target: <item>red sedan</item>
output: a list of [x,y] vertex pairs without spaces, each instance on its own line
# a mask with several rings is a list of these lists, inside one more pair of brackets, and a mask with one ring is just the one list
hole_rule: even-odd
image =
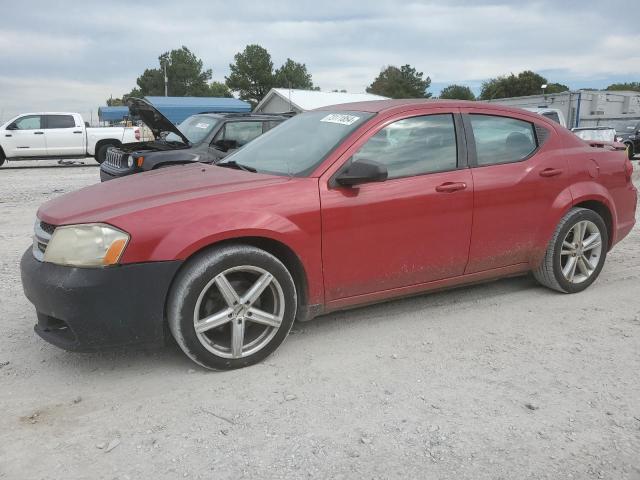
[[637,192],[631,181],[632,166],[622,151],[591,147],[563,127],[538,115],[521,110],[473,102],[398,100],[346,104],[304,113],[283,123],[215,166],[190,164],[128,177],[67,194],[43,205],[38,212],[33,248],[24,253],[21,264],[24,292],[37,309],[36,332],[49,342],[70,350],[93,350],[121,344],[162,342],[168,331],[191,359],[207,368],[231,369],[256,363],[274,351],[286,337],[295,319],[306,320],[323,313],[447,287],[533,271],[540,284],[570,294],[582,291],[597,279],[609,250],[630,232],[634,224]]

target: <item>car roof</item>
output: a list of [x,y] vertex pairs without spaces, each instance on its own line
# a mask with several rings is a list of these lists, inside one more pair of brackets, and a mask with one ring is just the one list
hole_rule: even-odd
[[317,111],[357,111],[382,114],[385,113],[399,113],[417,108],[422,106],[436,108],[473,108],[510,114],[523,115],[540,122],[550,125],[557,126],[558,124],[546,117],[530,111],[525,110],[521,108],[510,107],[503,105],[477,101],[459,100],[421,99],[388,99],[390,100],[371,101],[348,103],[318,108]]
[[215,118],[227,118],[252,119],[277,120],[283,120],[287,118],[286,116],[277,114],[260,114],[248,113],[214,112],[202,112],[195,115],[204,115],[209,116]]

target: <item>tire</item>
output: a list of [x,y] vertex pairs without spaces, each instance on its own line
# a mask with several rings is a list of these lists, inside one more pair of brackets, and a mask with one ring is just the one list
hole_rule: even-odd
[[627,148],[626,150],[629,161],[634,159],[634,149],[632,144],[627,144]]
[[107,152],[110,147],[115,146],[115,144],[108,143],[110,144],[104,144],[99,147],[96,154],[96,161],[100,164],[101,164],[105,161]]
[[[605,262],[609,240],[607,228],[601,216],[592,210],[581,208],[572,208],[560,221],[548,246],[543,260],[533,273],[538,282],[547,287],[563,293],[576,293],[584,290],[594,282],[599,275]],[[577,241],[580,236],[583,240]]]
[[0,168],[5,162],[6,158],[4,153],[0,148]]
[[[184,265],[174,281],[169,294],[167,304],[167,314],[169,329],[183,352],[196,363],[206,368],[216,370],[227,370],[245,367],[259,362],[268,356],[284,341],[294,323],[297,307],[297,293],[295,283],[288,269],[275,257],[269,253],[249,245],[235,245],[210,249],[195,256]],[[258,291],[257,296],[250,295],[252,290]],[[252,296],[252,303],[245,303]],[[202,322],[207,317],[209,322]],[[196,324],[200,327],[197,333]]]

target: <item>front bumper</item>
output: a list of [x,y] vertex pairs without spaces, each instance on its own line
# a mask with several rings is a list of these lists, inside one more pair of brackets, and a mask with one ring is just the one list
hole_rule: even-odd
[[101,182],[103,182],[117,178],[119,178],[133,174],[139,171],[133,168],[129,169],[123,169],[113,168],[103,163],[100,167],[100,176]]
[[105,268],[81,268],[61,266],[36,260],[29,248],[24,254],[21,261],[21,275],[24,292],[29,301],[35,305],[38,319],[35,330],[44,340],[66,350],[79,351],[94,351],[119,346],[134,344],[160,345],[164,339],[164,310],[167,294],[172,280],[182,261],[157,262],[123,265]]

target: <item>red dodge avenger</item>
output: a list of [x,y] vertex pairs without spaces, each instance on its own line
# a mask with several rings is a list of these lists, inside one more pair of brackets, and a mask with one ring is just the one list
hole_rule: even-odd
[[126,344],[161,343],[170,332],[186,355],[198,364],[211,369],[230,369],[251,365],[265,358],[282,343],[294,323],[328,312],[452,286],[532,272],[541,284],[559,292],[576,293],[586,289],[599,276],[608,251],[629,233],[634,224],[637,192],[631,181],[632,167],[624,152],[592,147],[558,124],[532,112],[480,103],[449,101],[389,100],[332,106],[298,115],[253,141],[217,165],[194,164],[155,171],[89,187],[45,203],[38,211],[33,245],[21,259],[23,290],[37,310],[36,332],[45,340],[67,350],[88,351]]

